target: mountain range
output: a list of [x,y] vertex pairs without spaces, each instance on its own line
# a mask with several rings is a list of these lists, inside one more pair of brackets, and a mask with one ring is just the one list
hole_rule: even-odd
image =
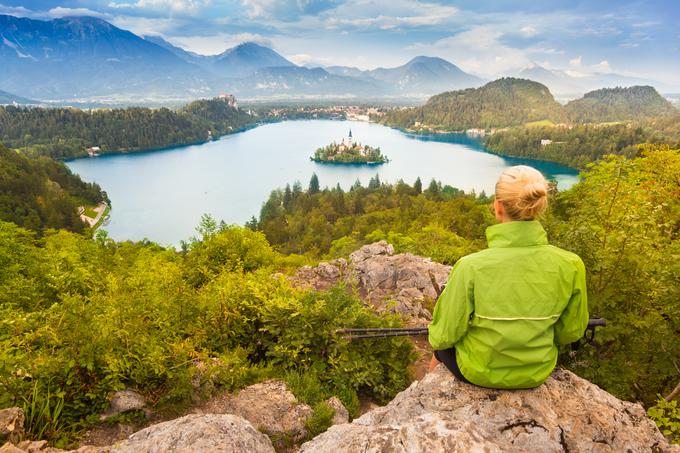
[[[242,99],[266,99],[306,97],[335,98],[426,98],[440,92],[481,86],[487,81],[465,72],[449,61],[435,57],[418,56],[400,67],[365,70],[347,66],[305,67],[296,65],[272,49],[254,42],[247,42],[226,50],[218,55],[202,55],[182,49],[159,36],[140,36],[119,28],[100,18],[88,17],[69,17],[45,21],[0,14],[0,64],[3,70],[0,88],[21,97],[68,102],[112,99],[121,101],[182,100],[230,92]],[[533,65],[522,70],[519,76],[544,83],[557,94],[583,93],[595,87],[641,84],[649,81],[630,80],[611,74],[577,78],[565,73]]]

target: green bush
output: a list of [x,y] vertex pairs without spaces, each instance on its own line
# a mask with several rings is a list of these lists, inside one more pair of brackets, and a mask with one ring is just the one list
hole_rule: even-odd
[[650,407],[647,412],[650,418],[656,423],[663,435],[671,439],[671,442],[675,444],[680,444],[680,406],[677,400],[667,401],[659,395],[656,406]]

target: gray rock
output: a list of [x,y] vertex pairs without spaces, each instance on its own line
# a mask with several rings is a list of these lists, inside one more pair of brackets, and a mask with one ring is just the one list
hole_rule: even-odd
[[347,410],[342,403],[337,397],[334,396],[325,401],[329,406],[335,410],[335,413],[332,422],[333,425],[341,424],[349,422],[349,414]]
[[145,399],[138,393],[132,390],[126,389],[128,390],[116,392],[112,397],[110,401],[109,407],[106,413],[102,414],[100,418],[104,420],[123,413],[135,410],[142,410],[146,405]]
[[275,451],[268,437],[255,429],[249,422],[238,416],[226,414],[208,414],[204,415],[192,414],[173,420],[151,426],[132,435],[125,441],[112,446],[111,453],[158,453],[175,452],[208,453],[239,453],[243,452],[262,453],[274,453]]
[[274,436],[285,436],[295,441],[304,438],[307,434],[305,427],[305,421],[312,415],[313,411],[308,405],[299,403],[295,397],[288,389],[283,381],[270,380],[244,388],[237,395],[227,394],[216,397],[201,408],[200,413],[207,413],[234,414],[244,418],[266,434]]
[[12,441],[13,440],[18,440],[24,432],[24,413],[22,409],[17,407],[8,408],[0,410],[0,440],[5,439]]
[[419,452],[423,451],[536,452],[676,452],[680,449],[669,445],[640,405],[621,401],[593,384],[565,370],[556,370],[546,383],[535,389],[506,391],[481,388],[458,381],[441,365],[419,382],[415,382],[386,406],[372,410],[349,424],[336,425],[302,446],[300,452]]
[[350,255],[349,263],[343,259],[320,264],[316,267],[303,266],[292,279],[293,285],[318,290],[326,290],[342,282],[358,288],[360,293],[377,311],[403,314],[411,325],[426,325],[432,317],[427,305],[432,306],[437,296],[437,288],[441,288],[446,283],[451,267],[434,262],[427,258],[419,257],[408,253],[395,255],[393,247],[385,241],[381,241],[361,247]]

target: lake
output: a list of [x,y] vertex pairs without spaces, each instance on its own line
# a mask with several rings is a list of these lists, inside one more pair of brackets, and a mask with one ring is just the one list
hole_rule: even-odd
[[[179,241],[193,236],[202,214],[208,213],[218,220],[242,225],[253,216],[259,216],[260,208],[272,190],[299,181],[306,188],[313,173],[317,174],[322,187],[339,185],[346,191],[358,178],[365,186],[377,172],[382,182],[395,182],[400,178],[411,185],[420,176],[425,188],[433,178],[466,191],[492,193],[497,178],[506,167],[523,163],[534,166],[548,177],[557,181],[559,189],[566,189],[577,181],[577,171],[554,163],[500,157],[486,152],[478,141],[463,134],[434,135],[430,136],[414,135],[379,125],[352,121],[301,120],[268,124],[202,144],[178,147],[157,151],[110,155],[72,160],[66,164],[85,180],[97,182],[108,194],[112,204],[109,223],[104,226],[111,238],[118,240],[140,240],[146,238],[164,245],[177,245]],[[379,166],[337,165],[311,162],[309,158],[317,148],[346,137],[350,129],[355,140],[381,149],[391,162]]]

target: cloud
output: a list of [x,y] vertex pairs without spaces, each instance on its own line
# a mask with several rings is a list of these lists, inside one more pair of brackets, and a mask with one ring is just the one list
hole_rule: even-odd
[[113,1],[108,4],[108,7],[114,9],[136,9],[161,10],[184,13],[197,13],[200,9],[208,4],[208,0],[138,0],[135,2],[117,2]]
[[533,26],[529,25],[527,25],[520,28],[519,32],[522,36],[526,38],[530,38],[535,36],[539,34],[538,30]]
[[487,76],[494,76],[500,73],[507,73],[525,66],[531,63],[524,50],[504,45],[500,40],[504,34],[494,27],[488,26],[478,26],[466,31],[461,32],[449,37],[441,39],[431,44],[421,44],[410,46],[410,50],[435,52],[461,66],[464,70]]
[[319,57],[302,53],[304,54],[300,54],[286,55],[286,58],[297,65],[302,66],[331,66],[337,64],[336,60],[330,57]]
[[569,64],[574,67],[581,67],[582,61],[582,57],[580,56],[577,57],[569,60]]
[[295,20],[301,16],[318,14],[333,8],[339,4],[341,0],[242,0],[241,3],[246,10],[246,15],[251,18],[279,19],[285,21]]
[[4,14],[23,17],[34,15],[32,11],[22,6],[8,6],[0,3],[0,14]]
[[103,18],[110,18],[110,15],[108,14],[96,11],[86,8],[69,8],[60,6],[51,9],[47,12],[47,16],[52,18],[56,18],[78,16],[89,16]]

